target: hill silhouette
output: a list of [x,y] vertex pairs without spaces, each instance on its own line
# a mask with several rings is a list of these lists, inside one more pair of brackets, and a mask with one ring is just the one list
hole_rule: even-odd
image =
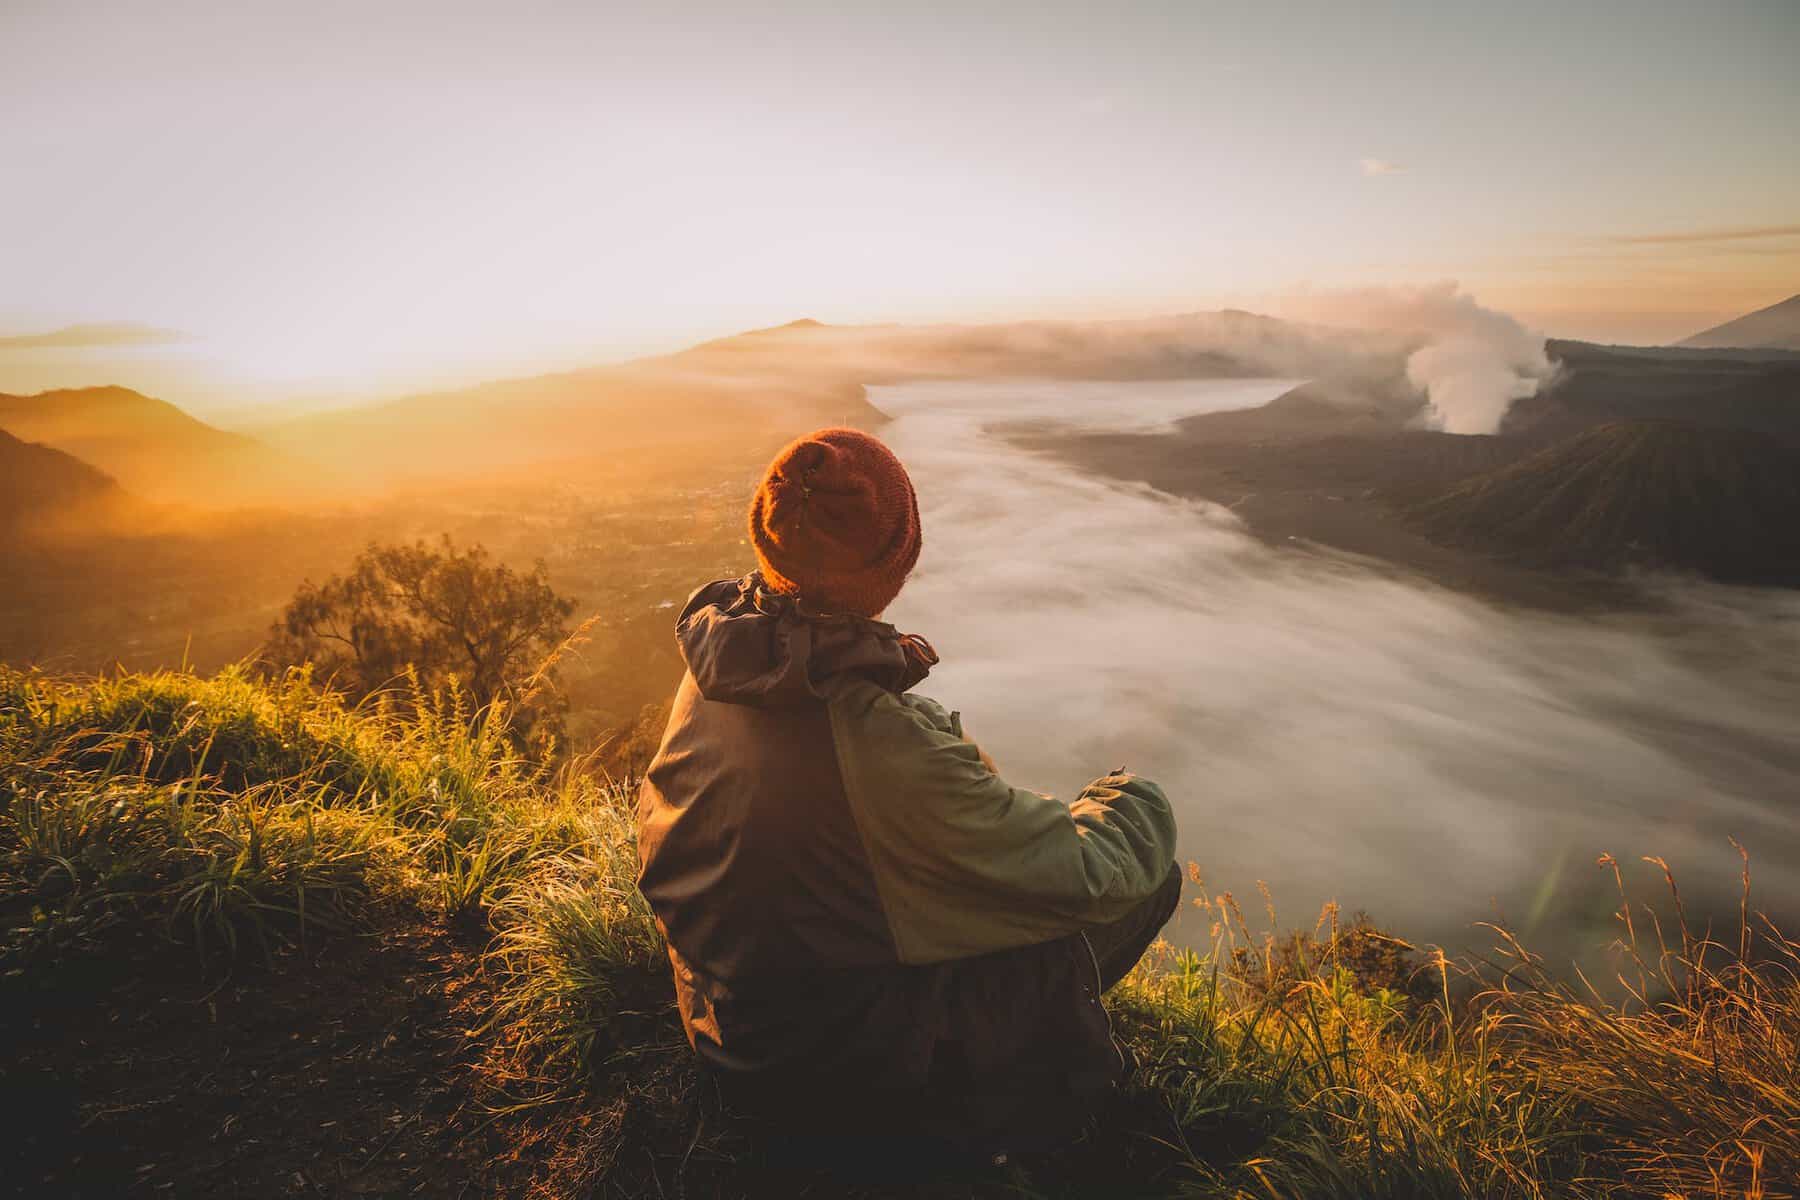
[[1408,509],[1408,514],[1430,538],[1545,565],[1610,570],[1634,564],[1692,570],[1723,581],[1800,585],[1800,448],[1781,440],[1742,431],[1647,421],[1601,425],[1512,464],[1467,479]]
[[207,425],[174,405],[122,387],[108,386],[17,395],[0,393],[0,428],[20,439],[54,447],[102,469],[130,489],[148,496],[198,503],[217,503],[264,491],[280,480],[285,468],[276,455],[256,440]]
[[1781,302],[1750,313],[1687,338],[1677,345],[1692,348],[1742,348],[1800,350],[1800,293]]
[[69,454],[49,446],[23,441],[0,429],[0,529],[8,532],[123,515],[132,502],[123,489],[107,474]]

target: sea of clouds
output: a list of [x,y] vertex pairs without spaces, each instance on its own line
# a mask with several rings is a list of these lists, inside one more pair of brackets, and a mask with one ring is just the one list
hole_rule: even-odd
[[[1363,561],[1260,544],[1226,508],[1095,477],[1011,445],[989,429],[1025,417],[1087,428],[1152,428],[1182,413],[1261,404],[1289,386],[1287,381],[1204,380],[1178,383],[917,383],[871,389],[871,401],[896,419],[882,433],[911,469],[921,498],[925,548],[916,574],[888,616],[934,642],[944,660],[920,689],[954,707],[1014,783],[1070,796],[1088,778],[1123,765],[1161,781],[1180,810],[1183,855],[1201,866],[1208,891],[1254,897],[1256,880],[1268,881],[1284,925],[1309,925],[1324,900],[1367,911],[1410,938],[1464,949],[1486,943],[1472,923],[1501,917],[1564,961],[1610,938],[1617,899],[1595,856],[1664,855],[1679,873],[1692,914],[1735,914],[1739,840],[1752,854],[1759,903],[1800,915],[1800,594],[1667,582],[1650,610],[1577,617],[1499,607]],[[1655,899],[1658,876],[1639,862],[1626,878],[1644,899]],[[1203,940],[1207,923],[1192,916],[1177,937]]]

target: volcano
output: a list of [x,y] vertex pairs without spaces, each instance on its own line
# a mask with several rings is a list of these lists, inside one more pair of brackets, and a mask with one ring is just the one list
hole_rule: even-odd
[[1639,565],[1693,571],[1721,581],[1800,585],[1800,446],[1765,434],[1647,420],[1600,425],[1507,466],[1468,478],[1408,508],[1406,515],[1431,539],[1546,566],[1610,570]]
[[1690,348],[1724,348],[1800,350],[1800,293],[1781,302],[1745,315],[1692,336],[1677,344]]

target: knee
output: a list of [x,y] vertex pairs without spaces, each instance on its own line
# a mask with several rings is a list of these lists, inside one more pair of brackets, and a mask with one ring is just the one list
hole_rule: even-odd
[[1179,863],[1172,863],[1168,872],[1154,897],[1155,909],[1160,914],[1157,924],[1158,928],[1172,918],[1180,904],[1184,873]]

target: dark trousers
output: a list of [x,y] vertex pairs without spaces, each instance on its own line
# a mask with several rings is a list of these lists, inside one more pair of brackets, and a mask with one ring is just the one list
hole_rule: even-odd
[[[1065,938],[947,963],[845,972],[841,978],[811,981],[797,993],[812,998],[840,996],[855,1017],[850,1035],[829,1045],[844,1061],[822,1070],[820,1052],[777,1072],[745,1077],[713,1068],[722,1096],[735,1117],[751,1117],[772,1164],[828,1166],[882,1178],[905,1164],[922,1171],[969,1157],[985,1162],[996,1149],[1048,1148],[1072,1137],[1129,1066],[1091,987],[1087,951],[1098,966],[1102,992],[1116,984],[1141,958],[1180,904],[1182,873],[1173,865],[1159,889],[1116,920]],[[926,1069],[914,1085],[895,1089],[892,1077],[897,1068]],[[912,1047],[919,1030],[934,1040]]]
[[1179,906],[1182,884],[1182,871],[1177,863],[1172,867],[1158,891],[1113,922],[1088,929],[1085,934],[1099,967],[1103,991],[1110,989],[1128,973],[1153,943]]

